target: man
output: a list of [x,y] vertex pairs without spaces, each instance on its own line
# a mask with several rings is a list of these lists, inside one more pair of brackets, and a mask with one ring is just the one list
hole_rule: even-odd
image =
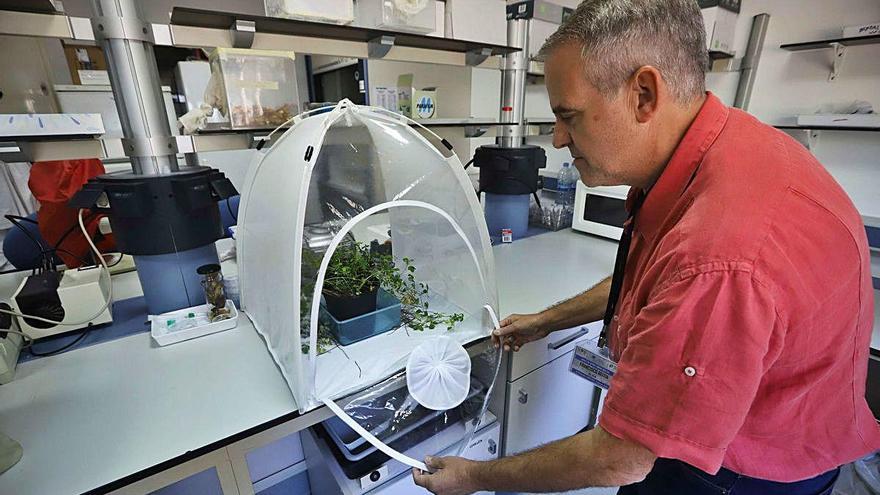
[[[464,494],[476,491],[558,492],[591,486],[622,486],[619,494],[829,494],[840,466],[880,447],[880,433],[864,398],[873,306],[868,247],[860,217],[844,192],[809,152],[789,137],[705,93],[704,75],[707,59],[701,13],[694,0],[586,0],[544,45],[545,81],[557,122],[553,145],[570,149],[583,182],[589,186],[630,184],[631,240],[616,312],[609,328],[610,349],[618,365],[597,428],[515,456],[490,462],[475,462],[452,457],[426,459],[432,473],[413,472],[416,483],[440,495]],[[609,279],[588,291],[539,314],[510,316],[495,336],[506,349],[514,350],[551,332],[602,318],[609,299]]]

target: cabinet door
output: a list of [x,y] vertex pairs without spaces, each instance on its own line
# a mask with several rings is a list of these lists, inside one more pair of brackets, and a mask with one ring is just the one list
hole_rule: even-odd
[[223,495],[220,478],[216,468],[210,468],[210,469],[197,473],[151,493],[151,495],[184,495],[196,493],[206,495]]
[[523,451],[554,440],[573,435],[585,427],[589,422],[594,386],[586,380],[570,372],[569,367],[574,351],[570,351],[540,368],[508,384],[508,412],[505,451],[506,455]]

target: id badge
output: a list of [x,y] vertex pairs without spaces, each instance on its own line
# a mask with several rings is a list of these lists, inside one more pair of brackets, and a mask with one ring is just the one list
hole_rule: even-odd
[[597,343],[598,339],[592,339],[577,345],[574,351],[570,367],[570,371],[576,375],[581,377],[606,390],[609,388],[611,379],[617,369],[617,364],[610,358],[610,352],[608,348],[600,348]]

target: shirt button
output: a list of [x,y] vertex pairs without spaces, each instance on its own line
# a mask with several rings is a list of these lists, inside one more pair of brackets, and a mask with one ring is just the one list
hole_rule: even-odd
[[690,366],[688,366],[684,368],[684,372],[686,376],[691,377],[696,376],[696,369]]

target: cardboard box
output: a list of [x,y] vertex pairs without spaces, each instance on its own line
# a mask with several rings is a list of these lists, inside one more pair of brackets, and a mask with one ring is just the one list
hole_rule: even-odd
[[404,74],[398,77],[397,98],[398,111],[404,115],[413,119],[422,120],[437,118],[437,92],[436,88],[430,88],[416,89],[413,85],[414,78],[413,74]]
[[65,55],[73,84],[77,85],[92,84],[104,85],[108,84],[109,78],[107,74],[107,65],[105,57],[100,47],[94,46],[65,44],[64,49]]
[[880,35],[880,21],[872,23],[858,26],[853,26],[845,27],[843,31],[843,37],[845,38],[867,36],[876,35]]

